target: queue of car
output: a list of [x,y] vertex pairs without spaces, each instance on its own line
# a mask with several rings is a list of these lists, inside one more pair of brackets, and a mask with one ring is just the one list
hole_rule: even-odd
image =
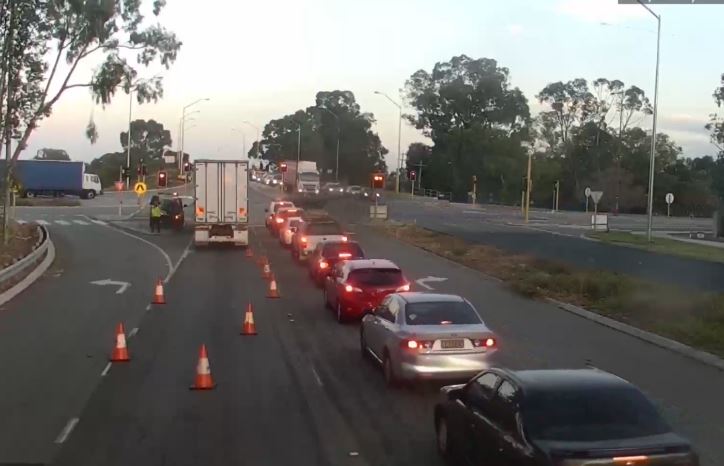
[[698,457],[690,443],[673,431],[647,396],[632,384],[617,376],[595,368],[577,369],[509,370],[497,367],[493,358],[500,348],[498,336],[486,325],[479,311],[464,296],[414,291],[402,269],[391,260],[367,257],[361,245],[351,239],[334,220],[326,216],[306,212],[287,201],[272,201],[268,209],[266,223],[272,235],[283,235],[279,242],[290,246],[293,260],[306,263],[311,283],[321,288],[323,305],[332,310],[338,323],[359,321],[359,344],[362,357],[378,364],[388,387],[428,380],[466,382],[442,387],[432,417],[438,453],[451,465],[539,466],[699,466]]

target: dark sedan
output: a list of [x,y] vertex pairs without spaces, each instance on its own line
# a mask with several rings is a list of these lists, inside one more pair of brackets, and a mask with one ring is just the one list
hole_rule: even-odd
[[435,408],[434,417],[438,451],[453,465],[528,466],[699,466],[698,458],[688,441],[673,432],[652,403],[637,387],[614,375],[595,369],[565,370],[534,370],[512,371],[500,369],[490,369],[479,374],[465,385],[453,385],[441,389],[442,399]]

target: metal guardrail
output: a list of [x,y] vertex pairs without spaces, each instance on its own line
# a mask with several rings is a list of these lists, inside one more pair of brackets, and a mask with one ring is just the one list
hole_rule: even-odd
[[0,271],[0,285],[3,285],[7,282],[13,279],[24,272],[29,268],[37,264],[38,260],[42,258],[48,249],[49,242],[49,234],[46,228],[38,225],[39,234],[39,238],[35,245],[35,249],[28,255]]

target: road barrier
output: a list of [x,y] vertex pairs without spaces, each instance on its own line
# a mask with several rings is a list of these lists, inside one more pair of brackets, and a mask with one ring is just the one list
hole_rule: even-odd
[[0,288],[4,290],[9,288],[14,284],[21,280],[27,273],[39,264],[45,257],[51,242],[48,231],[44,226],[38,226],[38,240],[34,246],[33,251],[13,264],[1,270],[0,271]]

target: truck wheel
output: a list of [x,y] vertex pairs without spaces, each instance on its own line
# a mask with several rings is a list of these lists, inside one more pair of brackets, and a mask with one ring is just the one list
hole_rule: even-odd
[[94,190],[91,190],[86,193],[86,199],[91,199],[95,198],[96,195]]
[[36,196],[34,192],[32,191],[26,191],[25,196],[27,198],[34,198]]

